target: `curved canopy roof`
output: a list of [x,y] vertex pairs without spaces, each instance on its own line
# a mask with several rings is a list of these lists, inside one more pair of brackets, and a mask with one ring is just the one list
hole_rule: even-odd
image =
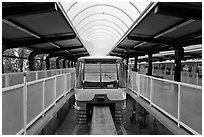
[[63,6],[67,14],[76,30],[84,43],[85,46],[88,51],[92,56],[97,55],[97,56],[106,55],[121,38],[130,27],[140,15],[142,11],[150,4],[146,2],[140,3],[125,2],[113,3],[101,3],[85,2],[81,2],[67,3],[65,2],[60,4],[64,5]]

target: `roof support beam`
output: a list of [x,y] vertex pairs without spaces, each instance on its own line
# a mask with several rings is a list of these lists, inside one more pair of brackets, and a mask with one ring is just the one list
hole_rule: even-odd
[[185,3],[181,3],[177,2],[179,3],[157,3],[159,4],[155,7],[154,12],[156,14],[160,14],[165,15],[178,17],[192,19],[198,20],[202,20],[202,6],[200,9],[199,7],[195,8],[190,7],[186,4]]
[[54,49],[42,50],[38,51],[40,50],[36,51],[39,55],[40,54],[52,53],[65,50],[70,50],[79,48],[83,48],[83,46],[72,46],[74,47],[70,46],[72,47],[67,47]]
[[74,54],[76,53],[66,54],[68,53],[62,54],[50,54],[46,57],[48,57],[48,56],[52,58],[53,57],[60,57],[61,59],[66,58],[68,58],[69,56],[70,60],[75,60],[79,57],[88,55],[86,56],[90,55],[86,52],[80,52],[82,53]]
[[[7,19],[9,20],[3,20],[3,22],[20,30],[30,35],[31,36],[32,36],[38,39],[42,39],[42,36],[41,36],[32,30],[21,24],[11,19]],[[6,40],[5,42],[7,49],[10,48],[17,48],[20,47],[25,46],[29,47],[29,45],[24,45],[21,43],[22,44],[18,43],[21,44],[17,46],[18,45],[15,45],[12,47],[12,45],[9,46],[9,44],[10,42]],[[49,43],[51,44],[55,47],[56,47],[60,48],[61,47],[56,44],[51,42]],[[16,44],[17,44],[17,43],[13,43]]]
[[10,42],[7,42],[7,44],[8,46],[13,48],[18,47],[27,46],[39,44],[54,42],[59,41],[66,40],[75,39],[77,38],[75,34],[73,35],[57,36],[50,37],[46,38],[35,39],[21,40],[14,41]]
[[115,48],[123,49],[127,51],[128,52],[130,50],[132,50],[139,53],[145,53],[146,51],[139,49],[135,50],[137,49],[130,47],[119,46],[119,45]]
[[189,20],[183,19],[185,20],[180,21],[177,23],[173,25],[172,25],[169,27],[163,30],[155,35],[154,38],[155,39],[167,34],[176,30],[180,28],[193,22],[195,20]]
[[[127,39],[132,40],[144,42],[157,43],[171,45],[175,45],[175,43],[170,40],[157,39],[151,38],[143,37],[136,35],[132,36],[134,35],[130,36],[127,36]],[[140,47],[136,45],[135,47]],[[141,45],[143,45],[142,43]]]
[[39,14],[42,13],[55,12],[57,11],[57,7],[54,2],[19,2],[13,3],[3,2],[2,5],[3,5],[2,12],[2,17],[3,19],[19,17],[29,15]]
[[176,41],[180,41],[178,42],[183,41],[190,40],[198,38],[201,38],[202,40],[202,31],[198,31],[198,32],[193,33],[182,37],[177,39]]
[[122,53],[118,51],[112,51],[112,53],[117,53],[117,54],[122,56],[125,57],[123,56],[128,57],[134,57],[134,55],[127,54],[123,52],[124,53]]

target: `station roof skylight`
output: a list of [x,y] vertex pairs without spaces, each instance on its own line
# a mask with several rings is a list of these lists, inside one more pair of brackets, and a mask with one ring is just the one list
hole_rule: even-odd
[[63,2],[60,4],[62,4],[66,12],[77,32],[81,38],[84,45],[88,51],[91,56],[104,56],[108,54],[108,53],[114,46],[122,37],[125,33],[137,19],[149,4],[149,2],[139,2],[135,3],[131,2],[106,3],[81,2],[76,2],[72,3],[68,2]]

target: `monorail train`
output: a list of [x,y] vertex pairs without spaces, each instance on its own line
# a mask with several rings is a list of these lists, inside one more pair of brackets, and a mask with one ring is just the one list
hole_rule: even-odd
[[82,57],[78,59],[76,67],[76,81],[75,104],[75,113],[77,120],[78,124],[86,123],[90,121],[93,110],[93,106],[98,106],[102,105],[109,106],[115,124],[124,124],[126,120],[125,121],[126,101],[126,93],[120,88],[125,88],[126,84],[124,66],[122,58],[118,57]]
[[[171,73],[174,73],[175,63],[172,61],[167,61],[163,62],[154,62],[152,65],[152,71],[153,71],[152,73],[156,75],[156,73],[157,75],[159,70],[160,72],[160,74],[163,75],[174,75]],[[201,79],[202,77],[202,60],[187,60],[189,61],[184,61],[180,62],[182,63],[181,71],[190,73],[190,74],[194,73],[198,73],[198,75]],[[141,73],[146,74],[147,72],[148,67],[148,63],[139,63],[138,66],[138,71]]]

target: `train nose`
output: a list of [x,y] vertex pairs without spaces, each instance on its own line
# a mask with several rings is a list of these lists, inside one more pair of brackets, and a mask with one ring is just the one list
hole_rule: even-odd
[[97,102],[105,102],[105,94],[97,94],[95,95]]

